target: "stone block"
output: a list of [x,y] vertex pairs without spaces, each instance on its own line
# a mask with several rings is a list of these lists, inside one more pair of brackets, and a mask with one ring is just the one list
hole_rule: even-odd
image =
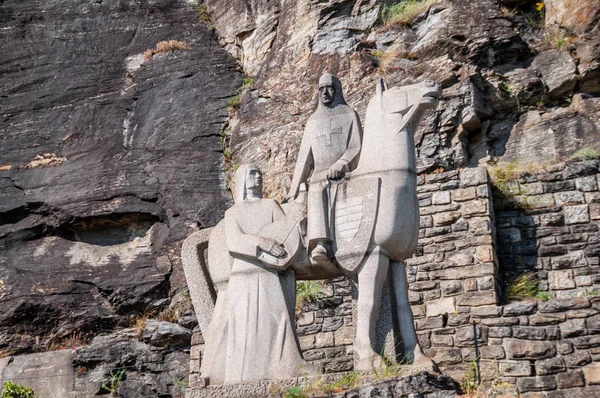
[[441,316],[433,318],[416,319],[415,321],[415,325],[417,330],[425,330],[438,328],[442,328],[443,326],[443,320]]
[[462,292],[462,283],[459,281],[450,280],[452,281],[442,281],[441,284],[441,289],[444,295],[451,295],[456,294]]
[[473,264],[474,257],[471,251],[467,252],[468,251],[460,251],[450,255],[448,255],[446,261],[448,262],[447,266],[456,266],[460,267],[467,266]]
[[448,320],[447,325],[451,327],[456,326],[458,326],[466,324],[469,322],[470,318],[469,314],[462,314],[456,313],[458,314],[448,314]]
[[452,347],[453,345],[453,337],[450,335],[437,335],[434,333],[431,337],[431,342],[434,347]]
[[587,349],[591,348],[598,347],[600,346],[600,336],[596,335],[592,336],[584,336],[573,338],[572,341],[573,345],[578,349]]
[[540,303],[538,307],[540,312],[545,313],[551,313],[577,309],[588,308],[590,307],[590,303],[588,299],[582,298],[568,298],[566,299],[555,299]]
[[548,279],[549,285],[551,290],[559,290],[572,289],[576,287],[573,272],[572,270],[563,270],[561,271],[552,271],[548,272]]
[[509,243],[513,243],[520,242],[521,240],[521,231],[517,228],[507,228],[505,229],[500,229],[498,232],[498,240],[501,242]]
[[514,377],[531,376],[532,372],[532,367],[529,361],[514,361],[509,360],[500,362],[499,368],[499,372],[506,377]]
[[314,334],[310,334],[312,335],[303,336],[299,336],[298,338],[301,350],[303,351],[316,348],[316,339]]
[[489,216],[483,217],[474,217],[469,219],[468,223],[469,231],[474,235],[487,235],[491,234],[492,230],[492,225],[491,220]]
[[461,202],[476,199],[477,197],[477,192],[475,187],[468,187],[466,188],[458,189],[452,192],[452,199],[457,202]]
[[536,361],[535,363],[536,375],[540,376],[541,375],[548,375],[563,372],[566,370],[565,364],[563,358],[556,357],[548,359]]
[[559,206],[579,204],[585,203],[585,198],[583,193],[578,191],[568,191],[564,192],[558,192],[554,194],[556,205]]
[[600,220],[600,203],[592,203],[590,204],[589,205],[589,210],[590,218],[593,220]]
[[489,329],[488,334],[490,338],[500,338],[511,337],[512,335],[512,328],[507,326],[500,326],[496,327],[489,327]]
[[479,290],[494,290],[496,286],[496,281],[494,276],[490,275],[491,276],[486,276],[478,278],[477,280],[477,284],[479,288]]
[[526,359],[533,360],[549,358],[553,357],[556,353],[555,343],[543,341],[534,341],[513,339],[509,339],[506,343],[505,347],[509,358],[512,359]]
[[505,305],[503,313],[506,316],[510,316],[529,315],[534,313],[537,309],[537,302],[533,301],[521,301],[523,302],[518,302]]
[[297,325],[300,326],[306,326],[314,323],[314,312],[310,311],[312,312],[302,312],[300,316],[297,321]]
[[456,297],[456,304],[460,306],[471,306],[471,307],[496,304],[497,301],[495,291],[485,291],[483,292],[475,292],[465,293]]
[[438,226],[445,226],[453,224],[455,221],[461,217],[461,213],[454,211],[449,211],[451,212],[446,212],[434,214],[432,217],[433,221],[433,225]]
[[532,327],[515,326],[513,329],[513,337],[515,338],[529,340],[546,340],[546,329],[537,327]]
[[564,225],[564,215],[561,213],[548,213],[540,215],[540,225],[543,226],[560,226]]
[[468,279],[463,281],[463,288],[465,292],[473,292],[478,290],[478,288],[477,279]]
[[575,370],[562,373],[558,374],[556,377],[557,389],[565,389],[584,386],[585,384],[583,372],[580,370]]
[[334,341],[336,346],[344,345],[353,344],[354,340],[354,329],[351,325],[346,325],[333,332],[334,336]]
[[598,189],[598,185],[597,181],[596,176],[592,175],[591,176],[587,176],[578,178],[575,180],[576,188],[580,191],[584,192],[588,192],[597,191]]
[[521,192],[526,195],[536,195],[543,194],[544,192],[544,188],[543,183],[539,182],[536,182],[532,183],[520,184]]
[[521,378],[517,380],[517,387],[520,393],[523,393],[533,391],[544,391],[556,389],[556,384],[554,376],[540,376],[536,377],[527,377]]
[[481,318],[495,318],[501,316],[502,312],[502,306],[482,306],[480,307],[474,307],[471,311],[472,317]]
[[488,181],[488,174],[486,169],[482,167],[476,168],[465,168],[461,170],[460,175],[460,183],[461,187],[465,187],[476,186],[482,184],[486,184]]
[[475,253],[475,257],[477,261],[484,262],[492,262],[493,260],[493,252],[494,254],[493,246],[489,245],[483,245],[485,246],[480,246],[476,247]]
[[434,317],[445,314],[450,314],[455,312],[456,310],[455,300],[454,297],[447,297],[426,303],[426,317]]
[[573,351],[573,347],[571,342],[567,341],[560,341],[556,343],[557,352],[562,355],[566,355],[572,353]]
[[343,317],[339,316],[332,316],[334,317],[330,317],[324,318],[322,326],[322,331],[325,332],[329,332],[334,331],[340,328],[343,324]]
[[462,207],[462,213],[464,217],[479,216],[489,215],[489,209],[487,201],[479,200],[474,200],[476,201],[465,202]]
[[590,221],[590,218],[588,210],[588,205],[577,205],[573,206],[566,206],[564,209],[565,224],[568,225],[578,224],[582,223],[586,223]]
[[527,196],[527,205],[534,209],[539,209],[550,208],[555,206],[555,199],[553,194],[542,194],[540,195]]
[[[474,347],[474,331],[472,325],[465,325],[467,326],[457,327],[454,340],[456,347]],[[485,345],[487,341],[488,337],[488,327],[481,325],[476,325],[477,338],[479,345]]]
[[595,385],[600,384],[600,362],[592,362],[582,368],[583,373],[587,384],[591,385]]
[[428,351],[426,354],[430,355],[431,359],[436,363],[440,365],[445,365],[456,364],[462,362],[462,354],[460,349],[456,348],[433,348],[426,351]]
[[478,265],[461,267],[447,268],[445,269],[432,271],[431,274],[432,279],[450,280],[454,280],[471,278],[475,278],[494,274],[494,268],[493,264],[489,263],[484,263]]
[[498,345],[499,346],[483,346],[480,348],[480,352],[481,358],[486,359],[503,359],[505,358],[505,354],[504,349],[503,347]]
[[432,195],[432,204],[437,205],[443,205],[451,203],[451,196],[449,191],[440,191],[438,192],[434,192]]
[[565,338],[579,336],[586,333],[586,324],[585,319],[571,319],[564,322],[559,325],[561,333],[562,338]]
[[500,318],[497,318],[481,319],[480,322],[481,323],[488,326],[505,326],[518,325],[520,322],[518,317],[504,317]]
[[570,368],[579,368],[592,362],[591,354],[587,351],[583,350],[582,351],[578,351],[569,355],[562,356],[566,365]]

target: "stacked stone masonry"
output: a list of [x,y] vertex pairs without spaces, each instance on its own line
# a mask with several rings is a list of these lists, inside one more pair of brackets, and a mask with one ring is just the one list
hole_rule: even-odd
[[[511,191],[520,193],[511,198],[522,210],[494,211],[491,184],[486,170],[482,168],[453,171],[418,177],[418,192],[421,208],[421,224],[419,245],[415,256],[407,261],[410,298],[419,340],[427,355],[431,356],[445,373],[460,381],[468,364],[476,359],[474,333],[479,346],[482,379],[524,396],[571,397],[600,395],[600,294],[599,260],[600,250],[600,208],[599,177],[600,161],[587,161],[555,166],[550,172],[534,175],[528,174],[512,184]],[[321,364],[328,373],[352,369],[352,297],[350,283],[342,278],[326,281],[322,300],[305,307],[297,319],[301,347],[307,360]],[[502,304],[501,280],[529,270],[537,272],[541,288],[549,290],[550,300],[530,299]],[[197,372],[201,349],[200,345],[192,350],[192,370]]]

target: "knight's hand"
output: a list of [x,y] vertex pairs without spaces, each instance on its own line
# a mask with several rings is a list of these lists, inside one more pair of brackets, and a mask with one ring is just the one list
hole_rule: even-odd
[[328,177],[329,180],[339,180],[343,178],[345,174],[345,166],[342,164],[336,163],[329,168]]
[[258,247],[263,251],[271,254],[276,257],[284,257],[286,254],[284,247],[278,243],[274,239],[270,238],[260,237]]

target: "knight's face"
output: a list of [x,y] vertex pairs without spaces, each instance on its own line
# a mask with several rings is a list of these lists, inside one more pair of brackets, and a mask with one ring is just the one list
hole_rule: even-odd
[[333,85],[326,85],[319,87],[319,97],[321,102],[325,105],[330,105],[332,104],[335,97],[335,89]]

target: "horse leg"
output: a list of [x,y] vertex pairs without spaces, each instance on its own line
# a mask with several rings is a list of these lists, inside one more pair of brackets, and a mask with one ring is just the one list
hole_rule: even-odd
[[402,341],[402,351],[406,359],[416,365],[423,366],[434,367],[433,361],[425,356],[418,341],[417,336],[415,331],[413,314],[408,299],[408,287],[405,263],[401,260],[390,263],[391,285],[394,302],[393,303],[394,316],[399,329],[399,334]]
[[389,264],[389,259],[386,253],[381,250],[379,246],[372,251],[368,255],[358,273],[357,323],[356,326],[356,338],[354,344],[354,350],[358,358],[355,362],[355,370],[362,371],[370,371],[375,367],[380,367],[382,359],[380,355],[374,351],[373,346],[375,339],[375,329],[381,306],[381,298],[384,285],[387,276]]

